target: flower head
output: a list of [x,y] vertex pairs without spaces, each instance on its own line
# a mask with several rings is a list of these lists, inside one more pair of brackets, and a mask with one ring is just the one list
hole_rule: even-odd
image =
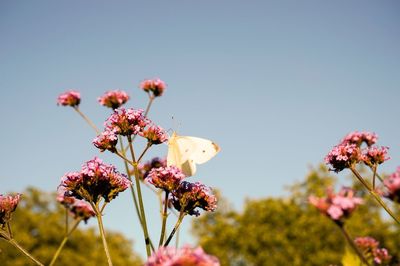
[[70,90],[59,95],[57,100],[57,104],[60,105],[65,106],[69,106],[74,107],[79,105],[81,100],[80,95],[80,94],[78,91]]
[[365,164],[370,166],[377,165],[381,164],[387,160],[391,158],[387,156],[388,147],[383,147],[371,146],[364,150],[362,156],[361,154],[361,159]]
[[155,125],[151,125],[151,126],[144,130],[141,134],[142,137],[147,138],[148,142],[155,145],[163,143],[167,141],[168,139],[168,135],[164,129],[160,127]]
[[107,91],[105,94],[98,98],[99,103],[104,106],[114,109],[117,109],[128,101],[130,97],[129,96],[125,91],[119,90],[114,90],[112,91]]
[[116,134],[125,136],[129,136],[133,134],[136,135],[142,132],[146,126],[151,122],[143,116],[143,110],[139,109],[138,110],[131,108],[127,109],[121,108],[115,110],[113,114],[107,119],[105,125],[108,130]]
[[145,80],[140,84],[140,88],[149,93],[151,92],[155,98],[156,97],[161,96],[166,88],[166,86],[165,82],[157,78],[155,79],[151,79]]
[[117,135],[112,131],[107,129],[106,130],[102,132],[99,136],[96,137],[93,141],[94,146],[101,150],[102,152],[106,150],[108,150],[112,152],[115,152],[116,150],[116,145],[118,141]]
[[3,226],[11,220],[11,216],[12,214],[15,210],[20,200],[21,196],[21,194],[11,195],[3,196],[5,195],[0,194],[0,226]]
[[156,252],[151,256],[145,264],[145,266],[218,266],[220,265],[219,261],[216,257],[206,254],[201,247],[196,248],[192,248],[186,245],[182,248],[178,249],[171,247],[162,247]]
[[359,205],[363,202],[362,199],[354,196],[354,191],[349,188],[343,187],[338,194],[333,194],[332,189],[328,189],[326,197],[321,197],[321,198],[313,196],[309,196],[309,203],[316,207],[319,211],[327,216],[333,220],[338,222],[343,220],[345,218],[349,217],[356,208]]
[[348,144],[340,144],[334,147],[328,154],[325,158],[325,160],[326,164],[330,165],[332,170],[336,172],[339,172],[345,169],[350,167],[359,162],[360,162],[361,158],[361,152],[359,147],[355,144],[350,144],[346,143]]
[[354,242],[366,258],[370,258],[374,260],[374,265],[387,265],[390,261],[392,257],[385,248],[378,248],[379,246],[379,242],[373,238],[368,236],[369,237],[357,237],[354,241]]
[[138,166],[139,171],[140,175],[140,178],[143,180],[147,178],[149,174],[152,169],[161,167],[165,167],[167,166],[167,162],[165,158],[162,159],[158,157],[154,157],[153,159],[143,164],[141,162]]
[[387,188],[387,192],[384,196],[394,201],[395,202],[400,203],[400,167],[398,167],[396,171],[383,181],[384,182],[384,186]]
[[74,197],[95,203],[102,197],[108,202],[115,198],[119,193],[127,189],[132,183],[127,179],[125,175],[119,173],[114,166],[105,164],[99,158],[95,157],[95,158],[85,163],[82,167],[81,172],[74,172],[65,174],[62,178],[61,186],[65,187],[67,191],[65,195]]
[[212,193],[211,188],[204,185],[198,182],[192,183],[186,181],[182,181],[177,189],[172,192],[172,204],[178,211],[187,213],[187,214],[196,216],[200,215],[199,211],[195,208],[200,208],[207,211],[215,211],[217,207],[217,201],[216,197]]
[[162,167],[156,168],[151,170],[148,176],[147,180],[156,187],[164,190],[168,192],[170,192],[178,188],[179,185],[182,180],[186,177],[179,168],[178,168],[174,166],[168,166],[166,167]]
[[66,196],[67,192],[66,188],[64,186],[60,186],[58,187],[57,196],[57,201],[59,201],[64,207],[68,209],[75,219],[82,219],[86,222],[89,218],[93,217],[96,215],[94,211],[89,203],[83,200],[80,200],[74,197],[70,196]]
[[367,131],[362,132],[354,131],[345,136],[342,141],[341,144],[354,144],[358,146],[359,147],[364,142],[367,146],[371,146],[377,142],[378,138],[377,134],[376,134],[372,132],[365,132]]

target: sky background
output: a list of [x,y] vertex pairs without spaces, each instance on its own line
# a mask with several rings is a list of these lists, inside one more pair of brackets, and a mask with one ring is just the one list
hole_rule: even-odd
[[[191,179],[219,189],[239,210],[246,198],[257,198],[286,195],[284,187],[304,178],[310,166],[319,164],[330,149],[347,133],[354,130],[375,131],[380,137],[380,145],[389,146],[391,159],[381,169],[391,173],[400,163],[400,128],[399,124],[400,74],[400,5],[397,1],[135,1],[9,1],[1,0],[0,5],[0,77],[2,126],[0,142],[0,193],[24,190],[28,185],[54,192],[64,172],[80,170],[81,164],[97,155],[109,163],[114,163],[123,172],[121,161],[106,153],[100,154],[91,143],[96,134],[72,109],[55,105],[57,96],[69,88],[79,90],[82,95],[81,109],[100,127],[111,112],[97,103],[96,99],[109,89],[125,89],[132,97],[127,107],[144,108],[148,97],[137,86],[145,78],[160,77],[169,85],[164,95],[156,100],[149,117],[165,129],[177,130],[179,134],[208,138],[219,144],[222,150],[214,159],[199,167],[196,176]],[[135,239],[135,249],[144,255],[142,236],[132,208],[129,191],[123,193],[107,207],[104,221],[107,228],[122,231],[129,239]],[[145,199],[154,239],[159,235],[158,208],[152,194],[147,191]],[[166,155],[167,145],[159,145],[147,157]],[[194,242],[187,233],[182,242]],[[188,218],[183,225],[187,231],[190,223]]]

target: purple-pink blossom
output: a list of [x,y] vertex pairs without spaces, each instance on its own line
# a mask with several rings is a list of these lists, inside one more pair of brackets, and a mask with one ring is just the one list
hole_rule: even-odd
[[148,79],[141,82],[140,87],[140,88],[149,93],[151,92],[155,98],[156,97],[161,96],[166,88],[166,86],[165,82],[158,78],[154,79]]
[[83,200],[80,200],[74,197],[68,196],[65,194],[69,194],[64,186],[59,186],[57,192],[57,201],[70,211],[70,212],[76,220],[77,219],[82,219],[86,222],[89,218],[93,217],[96,215],[94,211],[89,203]]
[[114,166],[103,163],[99,158],[95,157],[95,158],[87,162],[82,166],[82,170],[79,172],[73,172],[65,174],[62,178],[60,186],[64,186],[67,191],[65,195],[74,197],[95,203],[99,201],[102,197],[107,203],[113,199],[121,192],[127,189],[132,184],[126,177],[126,176],[118,172]]
[[387,189],[387,193],[385,193],[385,197],[389,198],[390,199],[395,202],[400,203],[400,167],[398,167],[396,171],[383,181],[384,183],[384,185]]
[[371,146],[363,150],[363,152],[361,156],[361,159],[365,164],[370,166],[377,165],[381,164],[390,158],[387,153],[389,148],[384,146],[382,147],[375,146]]
[[154,158],[142,164],[143,163],[139,163],[138,166],[139,171],[140,175],[140,178],[143,180],[147,178],[149,174],[152,169],[162,167],[166,167],[167,165],[167,163],[166,158],[164,158],[154,157]]
[[151,125],[151,126],[147,128],[141,133],[139,134],[143,137],[147,139],[150,144],[155,145],[163,143],[167,141],[168,139],[168,135],[164,129],[156,125]]
[[360,162],[361,158],[361,152],[359,147],[355,144],[350,144],[346,143],[348,144],[340,144],[334,147],[328,154],[325,158],[325,160],[326,164],[330,165],[332,170],[336,172],[339,172],[354,165],[355,164]]
[[101,152],[108,150],[111,152],[115,152],[116,151],[116,147],[118,140],[117,135],[112,131],[108,129],[105,129],[101,134],[96,137],[93,141],[94,146],[101,150]]
[[309,203],[316,207],[319,211],[335,221],[340,221],[344,218],[348,218],[358,205],[362,204],[363,200],[361,198],[355,197],[354,192],[351,188],[343,187],[337,195],[333,193],[332,189],[327,189],[327,197],[321,197],[309,196]]
[[390,261],[392,257],[389,253],[387,249],[383,248],[379,248],[379,242],[373,238],[368,236],[366,237],[357,237],[354,241],[354,242],[366,258],[373,258],[374,264],[375,265],[387,265]]
[[219,266],[220,264],[218,259],[214,256],[205,253],[201,247],[193,248],[186,245],[179,249],[172,247],[162,247],[157,250],[147,261],[144,265],[147,266]]
[[119,90],[111,90],[113,91],[109,91],[105,92],[105,94],[98,98],[98,102],[102,105],[113,109],[117,109],[128,101],[130,97],[129,96],[125,91]]
[[211,188],[204,185],[198,182],[192,183],[186,181],[182,181],[179,186],[176,190],[172,191],[172,196],[171,201],[174,208],[180,212],[183,212],[188,214],[197,216],[201,214],[198,212],[197,207],[206,211],[215,211],[217,207],[217,198],[212,193]]
[[368,146],[371,146],[376,143],[378,139],[378,135],[372,132],[365,132],[367,131],[362,132],[354,131],[345,136],[341,142],[341,144],[354,144],[358,146],[358,147],[361,146],[362,143],[364,143]]
[[149,174],[147,179],[149,183],[153,184],[156,187],[164,190],[165,191],[170,192],[178,188],[179,185],[182,180],[186,177],[180,169],[174,166],[167,166],[165,167],[161,167],[152,169]]
[[130,108],[126,109],[121,108],[114,110],[114,113],[106,120],[105,125],[108,130],[116,134],[125,136],[136,135],[142,133],[144,129],[150,122],[148,119],[143,116],[143,110]]
[[2,226],[9,222],[11,219],[12,214],[15,210],[20,200],[21,196],[21,194],[11,195],[4,195],[0,194],[0,225]]
[[57,100],[57,104],[60,105],[65,106],[69,106],[74,107],[79,105],[81,100],[79,92],[74,90],[69,90],[59,95]]

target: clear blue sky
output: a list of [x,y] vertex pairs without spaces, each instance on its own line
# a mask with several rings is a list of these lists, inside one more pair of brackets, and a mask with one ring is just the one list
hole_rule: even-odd
[[[164,128],[178,129],[180,134],[210,138],[223,148],[219,155],[199,168],[197,177],[190,178],[220,189],[239,209],[244,199],[283,195],[285,186],[303,178],[311,165],[320,163],[328,151],[350,130],[374,130],[380,137],[380,144],[390,146],[391,160],[382,168],[389,173],[400,163],[399,99],[400,95],[400,4],[396,1],[135,1],[2,1],[0,5],[0,88],[2,93],[0,109],[2,115],[0,192],[21,191],[31,184],[47,191],[55,190],[64,172],[78,170],[81,164],[99,153],[91,144],[94,134],[72,109],[55,106],[58,94],[70,88],[80,90],[83,98],[81,108],[100,127],[110,111],[98,105],[96,98],[109,89],[124,89],[132,96],[129,107],[144,108],[147,97],[136,87],[143,78],[159,77],[169,83],[165,95],[156,101],[150,116]],[[136,239],[136,249],[143,253],[142,239],[126,192],[110,204],[105,219],[106,227],[123,231],[128,237]],[[146,197],[153,228],[157,227],[158,211],[149,193]],[[119,162],[108,154],[99,154],[107,162]],[[166,145],[155,150],[153,154],[165,155]]]

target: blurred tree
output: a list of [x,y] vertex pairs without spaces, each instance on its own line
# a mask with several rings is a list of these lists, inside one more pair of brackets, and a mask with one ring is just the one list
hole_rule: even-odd
[[[18,206],[13,216],[11,223],[14,234],[14,238],[37,259],[46,265],[48,265],[57,249],[64,236],[65,213],[65,209],[55,201],[55,195],[42,192],[34,188],[30,188],[23,193],[22,200]],[[57,260],[55,265],[78,265],[82,266],[101,265],[107,265],[106,259],[101,238],[93,228],[85,229],[79,229],[79,227],[72,234]],[[114,265],[141,265],[141,260],[139,256],[133,252],[132,242],[126,239],[122,234],[107,230],[107,239],[111,255]],[[18,250],[2,239],[0,241],[0,264],[3,266],[18,266],[35,265],[25,256]]]
[[[246,201],[242,212],[234,211],[224,199],[220,200],[218,212],[207,214],[193,221],[193,231],[199,243],[207,252],[216,256],[221,260],[221,265],[239,266],[284,265],[339,265],[345,250],[345,240],[336,225],[308,204],[308,196],[312,194],[319,196],[325,193],[325,189],[329,186],[335,186],[337,182],[335,177],[331,175],[325,166],[320,166],[309,173],[305,180],[290,187],[290,195],[286,198],[269,198]],[[386,247],[396,260],[400,255],[399,227],[390,219],[386,217],[378,205],[368,195],[357,182],[353,182],[355,187],[365,199],[365,204],[360,207],[346,223],[348,230],[353,237],[369,235],[380,241],[382,247]]]

